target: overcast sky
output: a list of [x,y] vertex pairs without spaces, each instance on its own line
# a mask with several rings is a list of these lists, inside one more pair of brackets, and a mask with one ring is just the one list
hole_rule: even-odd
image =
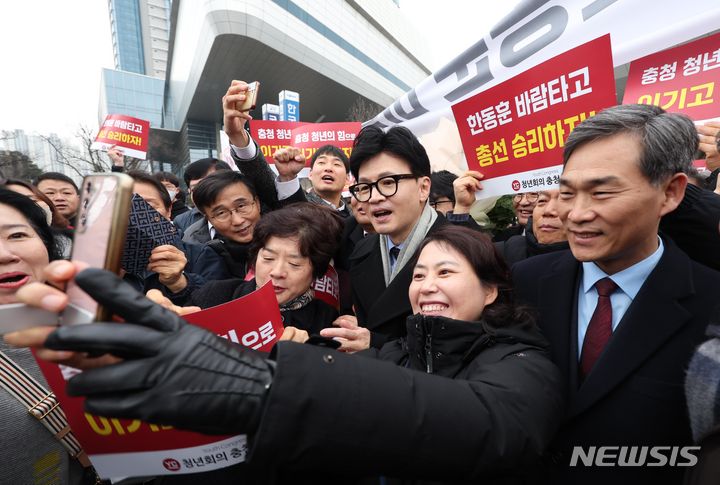
[[[72,135],[80,122],[94,128],[97,122],[100,68],[114,68],[107,0],[74,0],[67,2],[51,0],[0,1],[0,43],[3,53],[1,58],[3,73],[0,83],[0,130],[21,128],[29,132],[49,133],[54,131],[62,136]],[[443,2],[427,0],[401,0],[401,9],[422,32],[427,32],[435,63],[427,67],[435,70],[474,43],[521,0],[450,0]]]

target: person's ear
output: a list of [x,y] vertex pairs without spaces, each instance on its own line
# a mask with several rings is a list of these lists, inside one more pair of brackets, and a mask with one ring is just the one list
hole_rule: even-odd
[[431,181],[430,177],[426,176],[418,178],[420,201],[424,204],[428,200],[430,195]]
[[661,208],[660,215],[661,217],[675,210],[684,198],[685,192],[688,182],[688,178],[686,174],[682,173],[676,173],[662,185],[663,191],[663,202]]
[[494,285],[488,286],[483,285],[486,293],[485,300],[485,306],[487,306],[495,302],[498,296],[498,290],[497,286]]

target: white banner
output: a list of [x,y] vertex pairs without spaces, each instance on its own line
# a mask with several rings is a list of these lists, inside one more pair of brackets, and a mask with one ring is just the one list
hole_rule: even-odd
[[[565,51],[608,33],[611,37],[614,65],[620,66],[640,57],[653,53],[706,34],[720,28],[720,2],[716,0],[693,0],[689,2],[658,2],[654,0],[527,0],[521,4],[475,44],[445,66],[431,75],[366,124],[377,123],[386,127],[401,123],[419,136],[428,150],[434,170],[449,169],[457,173],[467,168],[457,134],[453,135],[444,119],[454,125],[451,105],[496,85]],[[450,144],[441,148],[436,145],[440,141]]]
[[196,473],[205,472],[220,469],[245,461],[247,450],[247,435],[238,435],[224,440],[202,445],[186,448],[157,451],[130,452],[99,454],[90,455],[90,459],[98,474],[102,477],[112,477],[114,482],[126,477],[151,476]]

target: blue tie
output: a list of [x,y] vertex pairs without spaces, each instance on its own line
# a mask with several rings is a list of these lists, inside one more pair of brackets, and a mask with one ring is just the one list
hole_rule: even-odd
[[394,246],[389,250],[390,258],[390,263],[391,269],[394,269],[396,263],[400,252],[400,248],[396,246]]

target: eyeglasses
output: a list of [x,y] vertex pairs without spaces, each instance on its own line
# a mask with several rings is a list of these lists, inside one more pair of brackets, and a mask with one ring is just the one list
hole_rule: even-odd
[[536,203],[538,199],[540,193],[536,192],[530,192],[526,193],[513,195],[513,202],[518,203],[522,200],[523,197],[525,197],[528,203]]
[[243,216],[247,216],[252,213],[252,209],[255,204],[255,200],[251,201],[252,202],[238,203],[233,209],[219,209],[209,216],[212,219],[219,222],[226,222],[231,219],[233,213],[237,213]]
[[448,199],[446,200],[440,200],[430,201],[429,204],[433,209],[437,209],[437,207],[443,204],[449,203],[450,204],[454,204],[453,200]]
[[369,201],[372,195],[372,190],[374,186],[383,197],[390,197],[396,194],[398,187],[398,181],[405,179],[417,179],[417,176],[410,174],[399,174],[397,175],[391,175],[379,178],[378,180],[372,183],[358,183],[350,186],[349,190],[358,202],[365,202]]

